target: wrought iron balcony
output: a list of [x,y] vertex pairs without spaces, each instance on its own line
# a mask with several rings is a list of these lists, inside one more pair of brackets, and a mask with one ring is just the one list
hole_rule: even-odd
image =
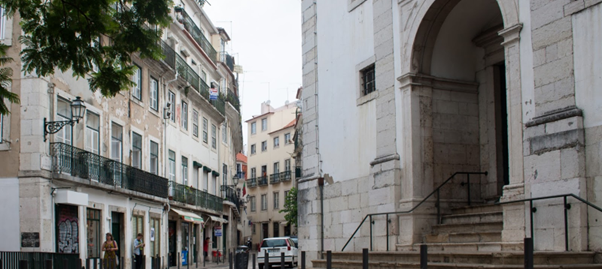
[[258,184],[258,186],[264,186],[268,185],[268,177],[266,176],[262,176],[264,177],[259,177],[257,178]]
[[226,52],[220,52],[220,61],[226,64],[226,65],[233,73],[234,69],[235,61],[234,57],[230,55]]
[[120,162],[80,149],[64,143],[51,143],[51,154],[53,158],[53,171],[59,173],[65,173],[77,177],[121,188],[140,192],[164,198],[167,198],[168,192],[168,180],[164,178],[124,164]]
[[280,173],[275,173],[270,175],[270,183],[272,184],[276,184],[281,182]]
[[215,195],[196,189],[192,187],[177,183],[171,180],[169,183],[172,189],[173,193],[173,200],[179,202],[204,208],[209,209],[216,211],[222,211],[223,203],[223,199]]
[[288,171],[281,172],[279,177],[282,182],[291,181],[292,177],[292,172],[290,170],[286,170]]
[[233,92],[229,90],[228,91],[226,98],[226,101],[233,105],[234,106],[236,110],[240,112],[240,102],[238,96]]
[[257,187],[257,178],[251,178],[247,180],[248,183],[248,187],[251,188]]
[[217,63],[217,51],[213,47],[208,39],[204,35],[202,31],[194,22],[192,18],[188,15],[184,9],[177,10],[180,12],[182,17],[180,21],[184,26],[185,29],[189,32],[192,37],[209,57],[214,63]]
[[241,202],[240,198],[239,198],[237,190],[236,190],[231,187],[227,186],[222,186],[225,187],[226,187],[226,193],[225,195],[227,200],[233,203],[239,211],[240,213],[240,208]]

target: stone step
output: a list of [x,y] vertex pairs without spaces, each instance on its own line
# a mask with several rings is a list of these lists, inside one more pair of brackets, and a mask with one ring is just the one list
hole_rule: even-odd
[[469,225],[462,223],[443,224],[433,225],[432,228],[432,234],[459,233],[484,232],[501,232],[503,228],[503,221],[491,221],[489,222],[481,222],[477,224]]
[[[451,263],[428,263],[428,268],[451,268],[458,269],[462,268],[471,269],[487,268],[496,269],[520,269],[525,267],[521,264],[511,265],[483,264],[473,264]],[[420,268],[420,263],[378,262],[369,262],[368,268],[373,269],[379,269],[416,268],[416,269]],[[586,264],[540,265],[536,264],[533,268],[542,269],[559,269],[563,268],[578,269],[602,269],[602,264]],[[349,269],[362,268],[362,261],[348,260],[332,260],[332,269]],[[326,260],[316,260],[312,261],[314,268],[327,268]]]
[[[513,251],[523,251],[523,243],[515,242],[467,242],[465,243],[427,243],[428,249],[434,251],[461,252],[490,252]],[[420,244],[416,244],[411,246],[398,246],[396,250],[411,251],[419,251]]]
[[426,235],[424,241],[427,243],[456,243],[479,242],[501,242],[501,232],[499,231],[497,232],[479,232],[457,233],[448,233],[432,235]]
[[459,214],[447,215],[442,217],[442,224],[475,224],[483,222],[503,221],[503,212],[488,212],[486,213],[471,213]]
[[462,214],[479,213],[500,212],[504,211],[501,205],[491,204],[481,204],[479,205],[475,205],[462,207],[452,208],[452,214]]
[[[434,263],[482,264],[511,265],[523,265],[524,261],[524,256],[523,252],[514,251],[494,252],[443,252],[434,250],[429,247],[428,256],[428,262]],[[534,252],[534,264],[539,265],[553,265],[590,264],[594,263],[594,252]],[[398,263],[419,263],[421,254],[417,251],[392,251],[390,252],[369,252],[369,261],[377,263],[387,262]],[[362,262],[362,252],[332,252],[333,260],[357,261]]]

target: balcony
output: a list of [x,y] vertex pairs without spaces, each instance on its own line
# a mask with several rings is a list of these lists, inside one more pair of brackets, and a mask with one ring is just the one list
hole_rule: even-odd
[[264,177],[259,177],[257,178],[258,184],[258,186],[264,186],[268,185],[268,177],[266,176],[262,176]]
[[285,171],[280,173],[280,179],[282,182],[286,182],[291,181],[292,177],[292,172],[289,170]]
[[225,98],[222,96],[216,100],[210,102],[209,93],[209,87],[207,83],[195,72],[193,68],[189,66],[185,59],[184,59],[178,54],[166,43],[162,41],[162,50],[165,57],[164,62],[169,66],[178,72],[179,76],[189,83],[191,87],[207,100],[223,115],[225,115]]
[[248,187],[251,188],[257,187],[257,178],[251,178],[247,180],[248,183]]
[[238,96],[233,92],[229,90],[228,91],[226,98],[226,101],[233,105],[236,110],[240,112],[240,102]]
[[239,212],[240,212],[240,205],[241,203],[238,194],[237,190],[236,190],[231,187],[221,185],[223,186],[221,187],[226,189],[225,194],[226,200],[227,200],[234,204]]
[[188,15],[184,9],[180,8],[174,11],[181,13],[181,19],[178,20],[182,23],[185,29],[189,32],[192,37],[196,42],[209,57],[214,63],[217,63],[217,51],[213,47],[208,39],[204,35],[201,30],[194,22],[192,18]]
[[270,184],[276,184],[281,182],[280,175],[280,173],[275,173],[270,175]]
[[219,197],[197,189],[171,181],[169,183],[172,189],[173,193],[173,200],[179,202],[212,210],[221,212],[223,207],[223,199]]
[[87,180],[98,182],[120,188],[139,192],[163,198],[167,198],[168,194],[168,180],[164,178],[124,164],[120,162],[80,149],[64,143],[51,143],[51,154],[53,158],[53,171],[59,173],[64,173]]
[[229,71],[234,72],[234,68],[235,62],[234,57],[230,55],[226,52],[220,52],[220,61],[226,64],[226,66],[231,70]]

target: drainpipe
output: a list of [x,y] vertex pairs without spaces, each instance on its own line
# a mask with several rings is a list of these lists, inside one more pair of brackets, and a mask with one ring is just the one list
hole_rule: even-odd
[[320,191],[320,207],[321,213],[320,211],[321,221],[320,225],[321,227],[321,251],[320,256],[321,254],[321,259],[323,259],[324,253],[324,200],[323,193],[324,183],[324,179],[325,178],[322,177],[318,178],[318,183]]

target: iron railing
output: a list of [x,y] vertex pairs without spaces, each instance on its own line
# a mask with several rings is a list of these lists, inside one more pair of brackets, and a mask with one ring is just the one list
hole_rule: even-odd
[[290,171],[285,171],[277,173],[271,174],[270,177],[270,183],[272,184],[281,183],[279,182],[290,181],[291,179],[291,171],[289,170]]
[[176,68],[176,53],[174,49],[169,46],[166,42],[162,41],[161,40],[161,44],[163,55],[164,53],[165,58],[163,59],[166,64],[171,67],[175,70]]
[[[456,175],[467,175],[467,181],[461,183],[461,186],[467,185],[467,201],[468,205],[471,205],[470,179],[470,175],[487,175],[487,172],[457,172],[452,175],[429,194],[415,206],[409,210],[403,211],[392,212],[376,213],[367,214],[362,220],[356,229],[350,237],[341,250],[342,252],[354,237],[366,220],[369,219],[370,227],[370,250],[374,249],[373,248],[372,236],[373,234],[373,217],[375,216],[386,215],[386,222],[390,222],[389,215],[396,215],[412,213],[416,209],[422,205],[427,200],[437,193],[435,206],[437,209],[437,223],[441,225],[440,198],[440,189],[453,179],[454,179]],[[386,239],[387,251],[389,251],[389,225],[385,225],[386,227]]]
[[236,110],[240,112],[240,101],[238,97],[235,93],[230,90],[229,89],[225,100],[234,106]]
[[226,52],[220,52],[220,61],[226,64],[226,65],[233,73],[234,69],[235,61],[233,56],[230,55]]
[[222,187],[226,187],[226,194],[225,198],[229,201],[233,203],[239,211],[240,213],[240,205],[241,203],[238,194],[237,190],[236,190],[229,186],[224,186]]
[[59,173],[65,173],[77,177],[121,188],[140,192],[164,198],[167,198],[168,190],[168,180],[159,176],[144,171],[124,164],[120,162],[80,149],[64,143],[51,143],[51,154],[53,158],[53,171]]
[[82,263],[78,254],[51,253],[39,252],[0,252],[0,268],[24,268],[19,265],[22,264],[27,263],[27,269],[32,268],[82,268]]
[[285,171],[280,173],[280,180],[283,182],[290,181],[292,178],[292,172],[289,170]]
[[276,184],[281,182],[280,175],[280,173],[275,173],[270,175],[270,184]]
[[217,51],[213,47],[209,40],[205,37],[202,31],[194,22],[192,18],[188,15],[184,9],[175,10],[181,13],[182,17],[182,21],[181,22],[184,26],[186,30],[190,33],[193,39],[195,40],[214,63],[217,63]]
[[257,178],[251,178],[247,180],[248,184],[248,187],[252,188],[257,187]]
[[257,178],[258,186],[264,186],[268,185],[268,177],[266,176],[262,176],[264,177],[259,177]]
[[173,200],[179,202],[204,208],[209,209],[216,211],[222,211],[223,205],[223,199],[215,195],[185,185],[170,181],[169,183],[173,191]]
[[225,115],[225,101],[223,95],[220,94],[218,98],[215,100],[211,101],[211,102],[219,112],[223,115]]

